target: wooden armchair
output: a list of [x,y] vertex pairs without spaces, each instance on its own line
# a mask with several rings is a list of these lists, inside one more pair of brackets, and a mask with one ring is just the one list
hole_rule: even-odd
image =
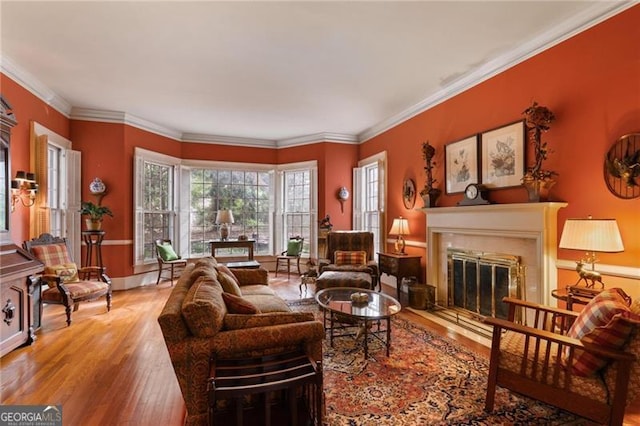
[[[626,404],[634,399],[640,385],[640,363],[637,357],[640,353],[640,337],[636,320],[630,319],[630,332],[620,349],[612,349],[584,337],[580,340],[566,336],[568,330],[579,317],[579,313],[540,305],[512,298],[504,298],[502,302],[509,303],[508,320],[487,317],[484,322],[493,326],[490,366],[485,404],[485,411],[493,411],[496,386],[500,386],[571,412],[601,424],[622,425]],[[576,370],[576,361],[585,355],[595,356],[604,361],[605,366],[587,377]],[[529,325],[518,324],[513,320],[517,317]]]
[[170,275],[168,279],[170,280],[172,286],[176,276],[176,268],[183,269],[187,264],[187,260],[182,258],[176,254],[172,246],[172,243],[170,239],[157,239],[155,242],[156,252],[156,256],[158,264],[158,275],[156,285],[160,284],[164,267],[167,266],[170,271]]
[[286,250],[276,257],[275,277],[276,275],[276,278],[281,265],[287,267],[287,278],[290,278],[291,261],[296,261],[297,270],[299,275],[301,275],[300,265],[300,261],[303,249],[304,243],[304,238],[297,236],[289,239],[288,245]]
[[[24,248],[45,265],[44,274],[40,277],[49,287],[42,292],[42,303],[61,304],[65,306],[68,327],[71,323],[71,306],[76,312],[80,302],[93,300],[106,295],[107,311],[110,311],[112,294],[111,281],[104,271],[104,267],[92,266],[78,268],[71,258],[69,252],[66,239],[53,236],[45,233],[39,237],[23,243]],[[97,280],[91,280],[92,276],[98,276]]]
[[[374,258],[375,250],[373,233],[366,231],[332,231],[327,234],[327,242],[326,259],[320,259],[319,264],[319,273],[326,271],[343,271],[366,272],[370,274],[372,278],[371,288],[375,289],[379,282],[379,272],[377,263]],[[341,265],[336,260],[336,252],[359,252],[362,251],[366,253],[364,265],[345,264]]]

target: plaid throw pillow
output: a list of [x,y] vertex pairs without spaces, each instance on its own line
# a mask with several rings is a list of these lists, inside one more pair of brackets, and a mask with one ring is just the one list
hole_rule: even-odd
[[49,244],[38,246],[32,246],[32,252],[35,257],[46,265],[57,265],[69,263],[73,263],[67,251],[66,244],[62,243],[57,243],[55,244]]
[[365,265],[367,261],[367,255],[366,251],[334,251],[334,263],[339,266],[344,265]]
[[[67,263],[50,266],[45,266],[44,271],[44,275],[53,275],[57,276],[61,278],[63,283],[72,283],[80,281],[78,275],[78,269],[76,264],[72,262]],[[47,281],[48,287],[56,287],[55,282],[51,281]]]
[[[622,290],[617,288],[605,290],[592,299],[585,307],[567,333],[568,337],[579,339],[584,343],[594,344],[607,349],[618,350],[622,348],[628,338],[634,324],[639,318],[631,312],[624,296],[626,296]],[[608,360],[587,352],[579,350],[574,353],[572,369],[575,375],[588,376],[593,374],[606,365]],[[565,363],[569,354],[565,352]]]

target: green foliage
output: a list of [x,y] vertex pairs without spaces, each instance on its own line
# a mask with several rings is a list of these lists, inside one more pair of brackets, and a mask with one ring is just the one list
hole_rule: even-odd
[[103,216],[106,215],[113,217],[113,214],[109,207],[98,205],[92,202],[83,201],[81,204],[81,208],[80,211],[81,215],[85,215],[89,216],[93,220],[102,220]]

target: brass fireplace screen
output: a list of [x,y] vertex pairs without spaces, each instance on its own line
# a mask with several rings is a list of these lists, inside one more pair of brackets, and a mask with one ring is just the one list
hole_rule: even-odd
[[524,279],[523,268],[520,264],[520,257],[511,255],[456,249],[449,248],[447,252],[448,258],[448,304],[450,308],[456,308],[467,312],[473,316],[490,316],[507,319],[508,307],[500,301],[506,296],[520,298],[524,292]]

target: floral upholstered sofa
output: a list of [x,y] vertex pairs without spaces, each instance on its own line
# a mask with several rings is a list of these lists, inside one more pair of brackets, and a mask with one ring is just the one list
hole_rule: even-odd
[[322,357],[322,342],[324,331],[322,323],[314,320],[313,313],[292,312],[288,305],[268,287],[268,272],[264,269],[228,269],[209,256],[187,266],[172,291],[158,319],[185,402],[187,413],[185,425],[208,425],[208,401],[207,386],[212,361],[219,359],[253,358],[293,350],[303,350],[314,360],[320,362]]

